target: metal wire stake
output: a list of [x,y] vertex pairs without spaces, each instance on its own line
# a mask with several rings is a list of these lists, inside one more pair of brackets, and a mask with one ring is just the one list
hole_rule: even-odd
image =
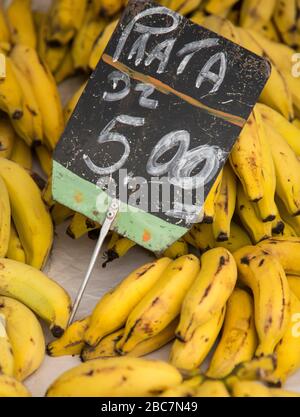
[[119,203],[117,199],[113,199],[107,211],[105,220],[100,230],[99,237],[91,258],[86,274],[76,296],[75,302],[74,302],[68,324],[69,325],[72,323],[80,303],[86,287],[96,262],[104,240],[108,233],[111,227],[118,212],[119,208]]

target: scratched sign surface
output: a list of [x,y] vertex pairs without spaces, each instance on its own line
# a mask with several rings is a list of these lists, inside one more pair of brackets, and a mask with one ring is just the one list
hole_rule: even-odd
[[102,221],[109,199],[107,179],[113,180],[115,187],[115,195],[129,210],[119,213],[115,227],[120,233],[153,250],[161,250],[186,232],[193,222],[200,219],[203,203],[219,172],[222,168],[241,130],[260,94],[269,76],[270,66],[265,60],[229,41],[195,24],[178,14],[153,2],[130,1],[82,96],[58,145],[54,157],[53,191],[55,199],[97,221]]

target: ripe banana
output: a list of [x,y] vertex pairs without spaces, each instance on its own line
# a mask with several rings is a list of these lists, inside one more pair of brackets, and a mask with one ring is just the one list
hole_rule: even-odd
[[86,82],[82,84],[69,101],[64,109],[64,118],[66,123],[67,123],[71,116],[85,88],[86,84]]
[[224,306],[221,310],[216,312],[208,322],[197,327],[192,336],[186,343],[179,340],[175,341],[172,347],[170,355],[170,362],[179,369],[186,370],[195,370],[201,365],[207,356],[215,342],[220,332],[224,320],[226,307]]
[[97,345],[102,338],[120,328],[124,325],[129,315],[134,308],[156,283],[160,279],[165,275],[165,270],[172,261],[168,258],[162,258],[145,265],[135,270],[124,279],[117,286],[102,297],[92,312],[90,323],[88,328],[85,333],[84,340],[88,345],[93,346]]
[[223,169],[223,173],[222,180],[220,188],[220,193],[218,197],[215,201],[215,213],[213,225],[212,224],[214,237],[217,241],[228,241],[230,234],[230,227],[232,218],[235,210],[236,198],[236,178],[229,164],[226,164]]
[[9,244],[10,233],[11,213],[11,209],[10,205],[9,196],[5,183],[0,176],[0,258],[5,257],[7,253]]
[[213,397],[230,397],[229,393],[223,381],[207,380],[206,379],[197,389],[196,387],[194,396],[197,397],[204,397],[208,398]]
[[[259,344],[256,352],[256,356],[273,354],[276,345],[281,339],[286,331],[290,318],[290,292],[287,279],[284,271],[278,259],[268,253],[260,248],[252,247],[245,247],[235,252],[234,256],[238,267],[240,281],[247,286],[251,288],[254,297],[255,315],[255,324],[259,340]],[[264,279],[267,275],[268,279]]]
[[56,396],[63,397],[67,396],[94,397],[120,396],[124,397],[139,396],[154,396],[181,383],[182,378],[179,372],[171,365],[161,361],[147,360],[135,358],[120,357],[122,358],[111,358],[103,360],[100,359],[84,363],[62,374],[48,389],[46,395],[51,398]]
[[[213,248],[215,244],[213,233],[212,226],[211,224],[200,223],[202,224],[195,224],[186,236],[189,236],[190,240],[191,238],[194,243],[194,245],[192,242],[192,245],[199,249],[201,253]],[[186,240],[189,244],[191,241]]]
[[23,140],[18,137],[17,137],[15,141],[14,145],[10,159],[24,168],[28,170],[32,170],[32,154],[31,150],[28,146]]
[[67,78],[75,74],[75,70],[72,56],[70,50],[68,50],[63,60],[60,65],[55,72],[54,75],[55,80],[57,84],[59,84]]
[[126,255],[129,250],[133,247],[136,246],[136,243],[126,237],[119,236],[119,237],[115,243],[110,247],[108,247],[108,249],[105,253],[105,258],[106,258],[103,264],[104,268],[108,263],[113,261],[114,260]]
[[183,342],[189,341],[192,337],[194,332],[197,328],[210,320],[214,315],[218,311],[225,305],[234,288],[237,277],[237,268],[233,257],[229,251],[223,248],[215,248],[202,255],[201,260],[201,270],[184,298],[181,311],[180,322],[176,332],[176,337]]
[[51,72],[51,73],[55,73],[62,63],[66,54],[67,54],[68,50],[68,45],[53,45],[49,44],[51,45],[46,45],[46,48],[44,60],[46,64]]
[[264,197],[264,190],[263,183],[264,185],[263,168],[263,162],[261,146],[256,122],[253,112],[249,118],[244,127],[230,155],[231,166],[241,182],[248,199],[252,202],[257,202]]
[[297,7],[297,0],[281,0],[277,2],[277,6],[275,10],[274,16],[274,20],[284,42],[296,49],[299,45],[300,39],[300,35],[297,29],[297,21],[299,10]]
[[26,258],[24,250],[22,246],[18,235],[12,220],[10,230],[9,240],[7,254],[6,252],[6,257],[13,260],[24,263],[26,262]]
[[8,27],[6,18],[4,10],[1,1],[0,8],[0,45],[1,43],[5,43],[9,44],[11,39],[10,35],[10,31]]
[[[71,301],[69,296],[63,288],[40,271],[28,265],[8,259],[0,259],[0,295],[2,295],[13,298],[23,303],[49,324],[52,332],[54,336],[59,337],[67,326],[70,310]],[[25,324],[24,329],[27,329]]]
[[117,342],[116,347],[117,351],[121,354],[125,354],[129,352],[141,342],[155,336],[171,323],[171,321],[175,319],[179,313],[186,293],[191,286],[199,271],[200,266],[199,261],[194,255],[185,255],[171,262],[166,269],[161,277],[150,290],[141,300],[129,315],[126,322],[124,335],[121,340]]
[[189,253],[188,245],[186,241],[182,238],[180,238],[170,246],[164,251],[163,255],[172,259],[176,259],[181,256],[186,255]]
[[286,224],[287,224],[295,231],[297,236],[299,236],[300,234],[300,216],[291,216],[288,212],[285,206],[282,201],[281,201],[278,197],[276,201],[280,214],[280,215],[285,223]]
[[123,0],[93,0],[94,9],[99,11],[99,10],[101,6],[101,10],[105,15],[109,16],[112,16],[116,14],[123,6]]
[[244,246],[246,246],[251,245],[251,241],[245,230],[233,222],[231,222],[230,231],[230,236],[228,241],[222,242],[216,242],[215,246],[218,247],[223,247],[230,251],[232,253]]
[[71,217],[72,217],[74,213],[72,210],[65,206],[59,203],[55,203],[51,208],[50,211],[53,222],[55,226],[57,226],[61,224]]
[[83,319],[75,321],[66,329],[61,337],[51,342],[47,346],[47,354],[54,357],[68,355],[79,355],[82,350],[84,346],[83,337],[84,339],[84,334],[88,327],[89,326],[90,316]]
[[230,390],[231,388],[231,393],[233,397],[272,397],[272,395],[270,389],[262,384],[258,382],[254,381],[236,381],[235,383],[231,385]]
[[274,237],[260,243],[259,246],[262,250],[267,252],[277,258],[283,267],[286,273],[296,275],[300,275],[300,260],[298,255],[300,248],[300,238],[296,237]]
[[11,56],[15,64],[26,76],[29,80],[41,112],[43,123],[43,128],[46,145],[53,150],[64,128],[63,115],[60,100],[55,82],[49,69],[45,65],[41,63],[35,50],[31,48],[20,45],[16,45],[13,50]]
[[218,0],[208,0],[205,6],[205,11],[210,14],[215,15],[219,15],[221,14],[230,8],[231,8],[239,1],[237,0],[224,0],[221,2]]
[[118,20],[114,20],[114,21],[109,24],[108,24],[95,43],[89,59],[89,67],[93,70],[95,69],[113,33],[118,23]]
[[14,130],[10,122],[7,118],[4,117],[0,119],[0,157],[6,158],[10,158],[13,148],[16,137],[15,131]]
[[209,368],[205,375],[211,378],[220,379],[228,376],[239,363],[250,360],[253,358],[257,344],[257,339],[254,321],[254,311],[252,297],[246,291],[236,288],[228,300],[225,319],[224,326],[221,338],[211,360]]
[[28,46],[32,48],[36,48],[37,41],[31,8],[31,0],[12,0],[6,10],[7,19],[11,34],[11,39],[14,44],[22,44]]
[[215,203],[219,197],[220,192],[221,190],[221,186],[223,171],[220,171],[220,172],[209,192],[204,203],[204,206],[203,211],[204,209],[203,218],[203,223],[209,224],[213,223],[213,222],[215,215]]
[[5,375],[0,374],[0,397],[31,397],[31,395],[27,389],[23,384],[12,377]]
[[14,363],[14,375],[16,379],[21,381],[30,375],[39,368],[44,358],[45,348],[45,343],[42,329],[39,322],[30,309],[15,299],[1,296],[0,299],[0,314],[5,317],[7,335],[12,348]]
[[287,274],[287,278],[288,280],[289,286],[294,295],[296,295],[300,300],[300,280],[298,276],[288,275]]
[[300,119],[295,118],[292,123],[294,126],[298,128],[299,131],[300,129]]
[[[134,357],[138,357],[146,355],[151,353],[159,349],[165,345],[169,342],[174,339],[175,335],[175,330],[178,324],[178,320],[174,319],[166,328],[164,328],[161,332],[154,336],[148,339],[143,341],[136,346],[133,350],[129,352],[126,356]],[[101,340],[97,346],[93,347],[86,346],[81,353],[81,358],[83,362],[88,360],[99,359],[118,356],[116,349],[116,344],[123,336],[124,332],[124,328],[123,328],[105,337]]]
[[78,239],[86,234],[91,230],[95,230],[95,229],[100,227],[101,226],[97,223],[89,219],[85,216],[80,213],[75,213],[72,219],[70,224],[67,229],[66,233],[73,239]]
[[0,311],[0,369],[2,374],[10,376],[14,376],[14,357],[12,347],[7,333],[6,326],[7,328],[6,318],[4,314]]
[[163,392],[160,396],[163,397],[193,397],[195,393],[196,388],[204,381],[204,377],[201,375],[199,375],[192,378],[183,381],[182,383],[175,387],[167,390]]
[[35,147],[35,153],[37,157],[42,170],[47,177],[48,178],[51,176],[52,172],[52,154],[48,149],[48,148],[43,145],[39,145]]
[[263,3],[259,0],[243,0],[240,15],[240,25],[245,28],[250,28],[255,29],[259,28],[266,23],[270,21],[275,10],[277,0],[265,0]]
[[272,236],[272,222],[264,222],[257,216],[256,210],[255,203],[250,202],[247,197],[241,184],[238,184],[237,189],[237,196],[236,211],[244,227],[250,236],[253,242],[256,243],[268,238]]
[[50,250],[52,244],[53,234],[53,226],[50,216],[45,207],[41,197],[40,191],[26,170],[15,163],[1,157],[0,162],[0,175],[5,183],[9,195],[13,219],[24,250],[26,254],[26,262],[31,265],[39,269],[44,265]]

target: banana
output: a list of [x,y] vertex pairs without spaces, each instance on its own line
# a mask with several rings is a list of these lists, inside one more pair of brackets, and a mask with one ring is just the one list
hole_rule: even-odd
[[[63,288],[40,271],[28,265],[8,259],[0,259],[0,295],[13,298],[24,304],[36,313],[40,317],[48,323],[52,332],[55,337],[59,337],[67,326],[70,310],[71,301],[69,296]],[[27,329],[25,324],[24,329]]]
[[215,215],[215,203],[217,200],[219,196],[221,190],[221,186],[223,171],[220,171],[220,172],[214,183],[211,188],[205,200],[204,204],[204,208],[203,223],[209,224],[213,223],[213,222]]
[[205,11],[210,14],[215,15],[219,15],[223,13],[230,8],[231,8],[239,1],[237,0],[224,0],[220,2],[219,0],[208,0],[205,6]]
[[47,43],[46,47],[45,56],[44,58],[45,62],[52,74],[56,72],[62,63],[69,49],[68,50],[68,45],[48,45]]
[[0,175],[5,183],[9,195],[13,219],[24,250],[26,254],[26,262],[31,265],[39,269],[43,266],[51,249],[53,236],[53,227],[50,216],[42,200],[40,192],[38,188],[26,170],[15,163],[4,158],[0,158]]
[[296,237],[273,237],[273,238],[266,240],[258,245],[262,250],[272,255],[278,259],[287,274],[300,275],[300,260],[298,255],[300,248],[300,238]]
[[203,362],[207,356],[215,342],[220,332],[224,320],[226,307],[224,306],[221,310],[216,312],[208,322],[197,327],[192,336],[187,342],[183,342],[177,339],[173,344],[170,355],[170,362],[179,369],[191,371],[197,369]]
[[99,14],[100,11],[102,7],[102,0],[93,0],[91,1],[93,9],[95,13],[95,14]]
[[93,346],[97,345],[102,338],[107,335],[122,327],[125,323],[129,314],[140,301],[150,290],[155,284],[155,283],[165,275],[165,270],[172,261],[168,258],[162,258],[145,265],[135,270],[124,279],[117,286],[102,297],[92,312],[90,323],[88,328],[84,336],[84,340],[88,345]]
[[135,358],[120,357],[122,358],[111,358],[103,360],[100,359],[84,363],[62,374],[47,390],[46,396],[51,397],[63,397],[67,396],[94,397],[120,396],[125,397],[138,396],[154,396],[168,389],[176,386],[180,384],[182,380],[180,373],[171,365],[161,361],[147,360]]
[[1,374],[7,375],[10,376],[14,376],[14,357],[12,347],[9,338],[7,334],[6,327],[7,327],[6,318],[4,314],[0,313],[0,370]]
[[264,185],[263,168],[263,161],[261,145],[254,113],[252,113],[249,118],[236,142],[230,155],[230,163],[236,175],[237,175],[241,182],[248,199],[252,202],[257,202],[263,198],[264,194],[264,190],[263,183]]
[[[251,288],[254,297],[255,315],[255,324],[259,340],[259,344],[256,352],[256,356],[273,354],[275,347],[286,332],[290,318],[290,292],[287,279],[284,271],[278,259],[257,247],[245,247],[235,252],[234,256],[238,267],[240,281],[247,286]],[[264,279],[267,275],[268,279]]]
[[51,175],[48,179],[44,188],[42,191],[42,197],[43,201],[50,210],[54,205],[55,203],[52,196],[52,177]]
[[65,56],[60,65],[57,69],[53,75],[57,84],[59,84],[67,78],[75,74],[75,70],[72,56],[70,50],[68,50]]
[[250,28],[255,29],[260,28],[264,24],[270,21],[275,10],[277,0],[265,0],[263,3],[259,0],[243,0],[240,15],[240,25],[245,28]]
[[96,41],[90,55],[89,62],[89,67],[93,70],[95,69],[113,33],[118,23],[118,20],[115,20],[108,24],[104,30],[100,35]]
[[52,154],[48,149],[48,148],[43,145],[37,145],[34,150],[40,165],[44,173],[48,178],[51,176],[52,172]]
[[271,149],[268,141],[266,137],[266,131],[262,117],[258,108],[254,107],[253,113],[256,124],[258,134],[261,148],[262,162],[263,184],[263,198],[257,202],[256,208],[263,222],[271,222],[276,219],[278,212],[277,207],[275,202],[276,180],[275,166],[273,161]]
[[295,118],[292,123],[299,131],[300,129],[300,119]]
[[297,21],[298,13],[297,4],[297,0],[279,0],[277,4],[274,15],[274,20],[279,31],[285,43],[296,49],[299,45],[300,39],[300,35],[297,29]]
[[258,382],[254,381],[237,381],[229,388],[231,389],[231,393],[233,397],[272,397],[272,395],[270,389],[262,384]]
[[106,267],[107,263],[112,262],[112,261],[121,257],[125,256],[130,249],[135,246],[136,246],[136,243],[126,237],[119,236],[119,237],[112,247],[108,248],[108,249],[105,253],[105,260],[102,267]]
[[230,386],[234,382],[237,380],[243,380],[252,381],[257,380],[263,381],[266,377],[268,375],[275,371],[276,363],[276,358],[274,354],[273,355],[254,357],[252,360],[244,362],[236,366],[231,374],[225,379],[226,383]]
[[197,389],[196,387],[194,396],[197,397],[204,397],[208,398],[213,397],[230,397],[229,393],[223,381],[205,380]]
[[[178,321],[179,320],[175,319],[164,329],[156,335],[148,339],[143,341],[136,346],[133,350],[129,352],[126,356],[134,357],[138,357],[146,355],[151,353],[159,349],[174,339],[176,326],[178,325]],[[122,337],[124,333],[124,328],[123,328],[103,338],[96,347],[86,347],[82,350],[81,354],[81,358],[83,362],[89,360],[105,358],[118,356],[118,353],[116,351],[116,344]]]
[[94,17],[91,12],[88,12],[86,16],[83,24],[74,39],[72,45],[71,52],[75,69],[87,70],[89,63],[89,58],[95,42],[100,35],[106,27],[107,23],[105,19],[101,17]]
[[52,3],[49,15],[49,29],[48,33],[47,40],[53,42],[57,42],[63,45],[67,44],[73,37],[82,25],[87,5],[87,0],[54,0]]
[[300,365],[300,338],[299,325],[300,305],[300,301],[296,295],[291,290],[291,315],[288,327],[282,338],[276,347],[275,351],[276,359],[276,367],[273,373],[267,376],[267,380],[277,384],[281,384],[285,382],[288,376],[289,376],[299,369]]
[[112,16],[119,12],[120,10],[123,6],[123,0],[93,0],[94,9],[99,11],[100,5],[101,3],[101,10],[104,14],[108,16]]
[[88,327],[90,320],[89,316],[83,319],[75,321],[66,329],[61,337],[51,342],[47,346],[47,354],[53,357],[69,355],[79,355],[82,350],[84,346],[83,337],[84,339],[84,334]]
[[4,10],[1,1],[0,8],[0,44],[5,43],[9,44],[11,40],[10,32],[7,22]]
[[243,229],[235,223],[231,221],[230,231],[230,235],[229,240],[222,242],[216,242],[216,247],[223,247],[230,251],[232,253],[244,246],[246,246],[251,245],[251,241],[244,229]]
[[203,0],[185,0],[185,1],[179,8],[177,12],[182,15],[184,16],[188,15],[194,11],[197,10],[200,5],[202,1]]
[[88,231],[93,230],[100,227],[101,226],[97,223],[89,219],[85,216],[80,213],[75,213],[72,219],[70,224],[67,229],[66,233],[73,239],[78,239],[88,233]]
[[197,25],[202,25],[204,23],[206,16],[204,12],[199,10],[197,10],[191,15],[190,20],[194,23],[199,24]]
[[116,347],[117,351],[121,354],[125,354],[129,352],[139,343],[156,335],[164,329],[179,314],[185,294],[189,290],[199,271],[200,266],[198,258],[193,255],[185,255],[171,262],[166,269],[161,277],[141,300],[134,309],[130,313],[126,322],[124,335],[121,340],[117,342]]
[[0,374],[0,397],[31,397],[31,395],[27,389],[23,384],[12,377],[5,375]]
[[31,150],[25,142],[21,139],[17,137],[15,141],[10,159],[24,168],[28,170],[31,170],[33,161],[32,160],[32,154]]
[[[277,214],[275,218],[272,223],[272,235],[283,235],[285,230],[286,224],[281,217],[280,213],[278,213],[278,208],[277,210]],[[278,198],[277,201],[278,203]]]
[[186,241],[182,238],[180,239],[179,239],[170,246],[164,251],[163,255],[172,259],[176,259],[181,256],[186,255],[189,253],[188,245]]
[[14,361],[14,375],[17,380],[21,381],[37,370],[40,366],[44,358],[45,344],[43,333],[40,323],[30,309],[15,299],[0,296],[0,314],[5,316],[6,324],[6,330],[12,349]]
[[289,286],[294,295],[296,295],[300,300],[300,281],[299,277],[291,275],[287,275],[287,279],[288,279]]
[[74,213],[72,210],[65,206],[59,203],[55,203],[51,208],[50,211],[53,222],[55,226],[57,226],[63,223],[71,217],[72,217]]
[[297,236],[299,236],[300,234],[300,216],[291,216],[288,212],[285,206],[279,198],[276,199],[278,200],[276,200],[280,214],[280,215],[285,223],[286,224],[287,224],[295,231]]
[[211,378],[220,379],[228,376],[239,363],[250,360],[253,358],[257,344],[257,339],[254,321],[254,311],[252,298],[246,291],[236,288],[228,300],[224,325],[221,338],[213,355],[206,375]]
[[40,62],[36,51],[28,47],[21,45],[16,45],[13,50],[11,55],[15,64],[26,76],[30,82],[42,115],[44,136],[47,146],[53,150],[64,128],[63,115],[60,100],[55,82],[48,68]]
[[237,277],[237,268],[233,257],[230,252],[223,248],[215,248],[203,254],[201,258],[201,270],[194,281],[184,298],[182,307],[179,325],[176,332],[176,337],[183,342],[189,341],[197,328],[210,320],[216,312],[220,310],[226,303],[234,288]]
[[31,0],[12,0],[6,10],[7,19],[11,34],[11,39],[14,44],[22,44],[28,46],[32,48],[36,48],[37,41],[31,8]]
[[279,133],[273,129],[271,125],[265,124],[266,127],[267,137],[272,153],[275,167],[277,184],[276,185],[276,192],[284,204],[291,215],[296,215],[300,214],[300,162],[292,149],[289,145]]
[[266,22],[268,23],[263,24],[261,28],[258,28],[258,31],[265,37],[270,40],[274,42],[280,42],[280,39],[279,34],[275,25],[273,22],[273,21]]
[[84,82],[74,94],[70,100],[68,102],[64,109],[64,118],[66,123],[67,123],[71,116],[82,94],[86,86],[87,82]]
[[254,203],[250,202],[247,197],[241,184],[238,184],[237,189],[237,196],[236,211],[244,227],[254,243],[259,242],[272,236],[272,222],[263,222],[258,216],[256,212],[256,208]]
[[210,224],[200,223],[202,224],[195,224],[190,230],[186,236],[185,234],[185,238],[189,240],[186,241],[191,244],[200,250],[200,252],[204,252],[210,249],[214,248],[215,244],[212,227],[212,225]]
[[0,258],[6,256],[8,251],[10,235],[11,209],[10,205],[9,196],[5,183],[0,176]]
[[24,263],[26,262],[26,257],[18,235],[12,220],[10,230],[9,240],[7,254],[6,252],[6,257],[13,260]]
[[14,143],[16,139],[16,135],[14,130],[9,120],[10,119],[4,118],[6,117],[1,117],[0,122],[0,157],[6,158],[10,158],[13,149]]
[[182,383],[175,387],[167,390],[163,392],[160,396],[163,397],[193,397],[195,393],[196,388],[204,381],[204,377],[201,375],[188,379],[183,381]]
[[296,232],[289,224],[285,223],[284,222],[284,227],[283,231],[281,235],[282,235],[282,237],[288,238],[293,237],[297,237],[297,233]]
[[220,193],[218,197],[215,201],[215,214],[213,223],[212,227],[213,227],[214,238],[218,241],[227,241],[230,236],[230,226],[233,215],[235,210],[236,198],[236,178],[229,164],[226,164],[223,169],[223,173],[222,180],[220,188]]
[[264,124],[270,125],[282,136],[297,155],[300,156],[300,147],[299,140],[297,139],[300,135],[300,130],[294,124],[289,122],[288,120],[275,110],[265,105],[258,103],[256,107],[259,111],[262,117]]

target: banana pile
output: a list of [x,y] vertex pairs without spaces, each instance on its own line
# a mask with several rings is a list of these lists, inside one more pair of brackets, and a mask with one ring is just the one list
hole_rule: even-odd
[[[30,396],[21,382],[38,369],[44,358],[45,340],[37,317],[45,321],[56,339],[48,344],[46,349],[49,356],[78,355],[84,363],[62,375],[48,389],[47,396],[73,395],[104,396],[120,395],[205,396],[288,396],[298,395],[276,387],[285,383],[288,377],[300,368],[300,334],[297,320],[300,310],[300,77],[294,55],[300,51],[300,0],[159,0],[160,4],[188,17],[193,21],[268,59],[271,66],[271,75],[228,160],[206,199],[203,220],[151,262],[138,268],[100,299],[91,314],[67,327],[71,302],[66,291],[42,272],[51,251],[55,227],[63,223],[71,239],[97,238],[101,225],[55,202],[52,197],[52,152],[113,32],[126,2],[122,0],[52,0],[48,11],[33,10],[31,0],[11,0],[0,5],[0,53],[5,55],[5,77],[0,78],[0,396]],[[124,256],[137,244],[111,231],[107,244],[104,264]],[[81,75],[81,84],[63,109],[58,85],[75,75]],[[169,343],[169,363],[136,358],[148,354]],[[34,171],[34,161],[39,163],[42,177]]]

